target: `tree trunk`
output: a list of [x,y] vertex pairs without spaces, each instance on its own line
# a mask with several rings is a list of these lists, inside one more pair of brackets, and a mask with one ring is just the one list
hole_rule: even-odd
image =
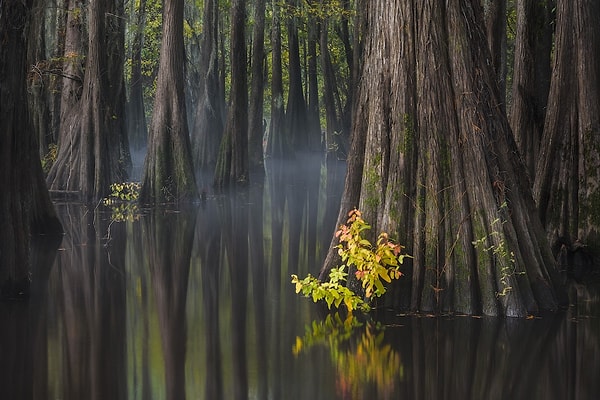
[[[348,69],[347,88],[346,98],[342,108],[342,112],[340,118],[341,128],[341,132],[346,142],[349,135],[351,124],[352,105],[353,105],[355,89],[357,84],[354,68],[354,62],[355,52],[352,46],[349,18],[348,16],[352,13],[349,0],[344,0],[342,4],[344,13],[343,14],[339,25],[338,34],[344,46],[344,53]],[[355,30],[354,35],[359,36],[358,25]]]
[[284,110],[283,91],[282,56],[281,33],[280,10],[278,0],[272,0],[272,6],[273,10],[271,38],[272,48],[272,67],[271,90],[271,121],[269,127],[268,148],[267,152],[270,156],[278,158],[286,156],[289,152],[289,144],[285,133],[284,120]]
[[[317,43],[319,39],[319,26],[317,22],[317,17],[309,12],[308,20],[307,57],[308,55],[307,68],[308,86],[307,107],[308,141],[309,150],[316,151],[323,151],[323,145],[321,135],[321,130],[319,108],[318,68],[317,51]],[[314,6],[309,2],[310,7]]]
[[500,106],[505,109],[507,65],[506,61],[507,47],[507,4],[507,0],[483,0],[484,5],[488,46],[490,50],[493,69],[496,74],[496,79],[501,101]]
[[[124,150],[124,103],[122,65],[124,56],[122,43],[116,43],[124,37],[113,32],[112,19],[123,17],[107,12],[115,7],[108,1],[91,2],[88,8],[88,51],[81,97],[77,105],[63,107],[64,116],[61,120],[61,133],[57,159],[50,171],[47,180],[51,190],[61,190],[78,192],[82,200],[94,200],[104,197],[108,192],[111,183],[123,181],[126,176],[125,170],[127,161],[128,149]],[[64,104],[69,104],[73,99],[72,94],[65,94]],[[108,48],[112,51],[108,57]]]
[[109,0],[105,14],[106,40],[107,44],[106,53],[109,60],[107,67],[108,83],[108,98],[111,99],[109,112],[113,114],[108,117],[109,127],[109,132],[114,132],[114,136],[109,141],[110,154],[118,154],[118,169],[122,179],[126,178],[130,175],[132,165],[127,127],[126,109],[127,101],[124,75],[125,53],[125,17],[124,0]]
[[185,103],[184,84],[183,0],[174,0],[165,3],[163,7],[163,27],[159,69],[153,116],[150,125],[148,150],[145,162],[140,199],[141,203],[154,203],[180,201],[194,201],[199,197],[195,179],[187,123]]
[[543,128],[550,81],[550,59],[552,47],[552,28],[550,18],[550,4],[533,0],[521,0],[516,3],[517,11],[517,28],[515,46],[514,67],[512,87],[512,101],[510,111],[510,122],[520,152],[532,181],[535,176],[535,164],[538,158]]
[[[348,174],[338,223],[343,223],[350,208],[359,207],[376,232],[385,231],[395,235],[413,257],[412,264],[404,267],[405,276],[402,283],[410,293],[410,307],[413,311],[523,316],[545,309],[555,310],[563,298],[557,268],[536,212],[528,181],[505,115],[502,110],[482,24],[483,14],[478,0],[443,3],[432,0],[413,3],[380,0],[370,3],[369,24],[357,110],[354,118],[352,147],[348,163]],[[321,276],[325,276],[332,263],[336,249],[332,246]],[[408,298],[406,292],[395,299]]]
[[[302,83],[302,75],[300,59],[300,53],[297,17],[291,16],[287,18],[288,48],[288,63],[289,85],[287,108],[285,114],[285,128],[293,150],[296,151],[303,151],[308,148],[306,103],[305,102]],[[298,7],[297,0],[287,0],[287,6],[293,8]]]
[[598,212],[600,208],[600,179],[598,175],[600,168],[600,65],[600,29],[600,5],[596,2],[580,0],[573,2],[558,2],[555,49],[552,79],[541,147],[534,186],[534,192],[542,220],[550,237],[560,237],[572,243],[576,241],[589,245],[588,250],[597,258],[600,254],[600,220]]
[[32,1],[12,1],[0,3],[0,35],[2,42],[0,49],[0,178],[4,186],[0,194],[0,282],[0,298],[9,298],[22,297],[28,294],[31,278],[30,273],[31,269],[29,251],[32,235],[47,234],[57,234],[62,232],[62,227],[56,216],[43,179],[36,138],[30,119],[26,87],[27,27],[31,11]]
[[42,158],[48,151],[48,145],[54,142],[50,124],[50,119],[49,98],[43,70],[45,67],[38,68],[46,59],[45,26],[45,15],[44,0],[35,0],[33,4],[30,28],[29,26],[28,51],[27,64],[30,69],[29,73],[28,82],[29,106],[33,124],[33,128],[36,135],[39,147],[39,153]]
[[223,138],[221,144],[215,175],[214,184],[218,187],[226,187],[233,183],[246,183],[248,178],[248,105],[245,30],[246,15],[245,10],[245,0],[233,0],[231,11],[231,55],[236,58],[232,64],[230,104]]
[[[62,58],[65,53],[65,40],[67,29],[67,13],[68,1],[54,0],[46,9],[48,15],[47,20],[46,34],[48,39],[47,47],[51,49],[49,55],[53,61],[51,63],[52,67],[58,70],[56,61]],[[51,142],[57,144],[60,130],[61,112],[62,84],[64,78],[56,73],[51,73],[48,80],[48,85],[50,117],[50,124]]]
[[204,4],[203,19],[203,30],[201,46],[202,55],[200,62],[199,72],[201,79],[201,86],[192,134],[194,162],[198,168],[214,168],[223,131],[224,97],[222,88],[220,84],[218,48],[219,32],[219,11],[218,2],[214,0],[206,0]]
[[131,63],[131,77],[127,112],[128,134],[129,139],[134,149],[139,150],[146,146],[148,132],[145,113],[143,90],[142,63],[142,51],[144,35],[146,11],[146,0],[140,0],[137,7],[131,7],[135,16],[135,30],[133,36]]
[[265,18],[265,0],[257,0],[254,6],[254,20],[251,71],[252,76],[251,81],[251,95],[249,107],[249,158],[251,167],[255,168],[263,166],[263,149],[262,145],[264,133],[263,111],[264,105],[264,71],[265,59],[264,40]]
[[321,61],[324,86],[323,92],[326,120],[326,130],[325,141],[327,157],[336,156],[339,151],[344,151],[344,149],[340,149],[341,142],[338,139],[341,132],[341,126],[336,109],[335,99],[337,91],[337,87],[334,70],[331,59],[328,44],[328,20],[324,18],[321,28],[320,42],[321,54]]

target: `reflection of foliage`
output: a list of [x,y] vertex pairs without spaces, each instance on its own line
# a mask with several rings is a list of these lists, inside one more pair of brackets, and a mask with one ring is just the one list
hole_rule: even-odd
[[[336,233],[340,243],[337,248],[344,265],[332,269],[327,282],[320,282],[310,274],[302,280],[296,275],[292,275],[292,281],[296,286],[296,293],[301,293],[306,297],[312,297],[313,301],[325,300],[329,308],[333,305],[338,307],[343,303],[350,312],[357,309],[369,312],[371,299],[384,295],[386,291],[383,281],[390,283],[392,279],[399,279],[402,274],[399,269],[405,257],[411,257],[401,253],[403,247],[391,241],[385,232],[381,232],[374,247],[369,240],[363,238],[363,233],[371,228],[362,218],[360,210],[354,209],[349,214],[347,225],[342,225]],[[344,285],[347,274],[345,268],[356,267],[355,277],[360,281],[365,292],[366,301]]]
[[305,348],[310,348],[316,345],[325,344],[333,345],[337,346],[341,343],[350,339],[355,329],[364,326],[351,314],[343,321],[338,312],[334,314],[328,314],[324,321],[313,321],[311,325],[307,325],[304,338],[297,337],[295,345],[293,347],[293,352],[296,357]]
[[314,321],[306,327],[306,332],[303,338],[297,338],[292,350],[295,356],[315,346],[325,346],[329,349],[332,361],[336,367],[338,373],[337,386],[340,395],[346,398],[365,398],[364,390],[373,385],[381,397],[388,398],[394,391],[396,381],[403,379],[404,371],[400,356],[390,345],[384,343],[384,327],[378,323],[361,323],[350,313],[344,321],[337,313],[328,315],[324,321]]
[[137,201],[139,197],[139,193],[141,186],[139,182],[125,182],[123,183],[113,183],[110,187],[111,192],[109,196],[103,199],[103,204],[112,210],[112,220],[118,222],[128,221],[130,222],[139,219],[140,214]]

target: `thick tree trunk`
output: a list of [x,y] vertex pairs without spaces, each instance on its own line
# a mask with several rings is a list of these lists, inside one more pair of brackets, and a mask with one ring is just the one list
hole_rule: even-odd
[[[61,120],[61,130],[58,156],[49,173],[47,180],[51,190],[78,192],[80,197],[85,200],[95,200],[101,198],[107,194],[111,183],[123,181],[126,176],[125,170],[129,153],[124,142],[124,114],[123,72],[122,67],[124,52],[122,43],[117,42],[123,40],[123,35],[114,35],[111,19],[122,17],[107,11],[115,9],[107,0],[89,3],[88,12],[88,51],[81,97],[78,103],[68,106],[77,94],[65,93],[62,103],[64,116]],[[70,41],[65,49],[66,53],[72,50]],[[109,58],[107,49],[112,52]]]
[[164,3],[163,11],[163,30],[157,86],[154,108],[149,134],[149,141],[139,202],[148,203],[191,201],[198,199],[198,192],[195,180],[187,123],[183,83],[184,71],[183,22],[184,0],[175,0]]
[[253,32],[251,72],[252,76],[251,81],[251,89],[249,109],[249,158],[250,166],[254,169],[263,165],[263,149],[262,145],[264,133],[263,111],[264,105],[264,75],[265,57],[264,40],[265,18],[265,0],[257,0],[254,5],[254,25]]
[[194,164],[200,168],[214,168],[218,153],[219,144],[221,140],[224,126],[223,116],[224,112],[223,108],[224,100],[223,90],[220,84],[218,48],[219,32],[219,11],[218,2],[214,0],[206,0],[204,4],[203,19],[203,32],[201,46],[202,57],[200,61],[199,74],[201,78],[201,86],[192,133],[193,153]]
[[[412,264],[405,267],[405,287],[410,281],[410,307],[413,311],[523,316],[545,309],[557,310],[562,297],[557,268],[536,212],[527,177],[518,153],[505,115],[502,110],[482,24],[483,18],[479,0],[442,3],[433,0],[414,3],[378,1],[370,3],[369,24],[357,112],[354,117],[353,141],[339,223],[345,222],[345,215],[353,206],[363,209],[363,217],[373,225],[373,232],[386,231],[394,234],[414,257]],[[321,276],[333,265],[332,247]]]
[[232,65],[230,102],[227,120],[217,162],[214,185],[218,187],[226,187],[233,183],[246,183],[248,178],[248,104],[245,30],[245,0],[234,0],[232,4],[231,13],[232,26],[231,35],[231,53],[235,60]]
[[596,2],[580,0],[573,2],[559,2],[557,9],[556,40],[552,79],[542,141],[534,186],[534,192],[542,220],[550,237],[558,237],[571,243],[578,241],[588,245],[593,256],[600,257],[600,219],[597,214],[600,209],[600,179],[598,175],[600,168],[600,33],[600,5]]
[[517,23],[512,90],[512,101],[510,109],[510,121],[520,153],[523,158],[532,181],[535,176],[535,165],[538,158],[543,128],[550,81],[550,59],[552,47],[552,28],[550,18],[550,4],[533,0],[521,0],[516,3]]
[[24,297],[28,294],[31,277],[30,254],[31,235],[61,233],[62,227],[56,216],[44,183],[35,134],[30,119],[26,86],[27,27],[32,5],[31,1],[0,2],[0,35],[2,42],[0,49],[0,179],[5,187],[0,193],[0,283],[0,298]]

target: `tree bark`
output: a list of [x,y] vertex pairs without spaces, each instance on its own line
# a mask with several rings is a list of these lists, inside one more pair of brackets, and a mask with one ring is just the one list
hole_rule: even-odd
[[232,28],[231,33],[231,55],[236,58],[232,65],[230,104],[224,133],[217,162],[214,183],[216,187],[224,188],[234,183],[247,184],[248,176],[248,107],[246,51],[245,34],[245,0],[233,0],[231,11]]
[[[111,183],[123,181],[126,176],[126,169],[129,149],[124,141],[124,116],[123,69],[124,50],[121,42],[124,36],[114,33],[111,19],[122,17],[107,11],[116,10],[109,0],[90,2],[88,9],[88,45],[84,79],[81,96],[77,104],[67,106],[77,97],[77,93],[65,93],[59,148],[57,158],[48,175],[47,180],[51,190],[61,190],[79,192],[81,199],[88,201],[99,199],[107,195]],[[71,41],[66,53],[71,57]],[[108,49],[112,52],[109,58]]]
[[595,258],[600,255],[599,237],[600,233],[600,220],[598,211],[600,207],[600,179],[598,175],[600,168],[600,66],[600,31],[597,25],[600,21],[600,6],[595,2],[581,0],[573,2],[557,2],[555,51],[551,86],[534,186],[534,192],[541,218],[550,238],[561,237],[572,243],[576,241],[589,245],[588,249]]
[[538,158],[543,128],[550,83],[550,59],[552,47],[552,29],[550,17],[550,5],[544,2],[529,0],[521,0],[516,3],[517,23],[512,89],[512,101],[510,109],[510,122],[520,152],[532,181],[535,176],[535,164]]
[[[564,298],[556,265],[535,208],[528,181],[505,115],[502,110],[483,28],[483,14],[478,0],[441,3],[433,0],[413,3],[380,1],[371,2],[368,14],[369,24],[357,110],[354,118],[352,147],[348,165],[348,175],[338,222],[344,223],[348,211],[357,206],[376,232],[385,231],[395,235],[413,257],[412,264],[404,267],[404,284],[410,292],[410,307],[413,311],[523,316],[545,309],[555,310]],[[326,276],[334,258],[332,246],[321,276]]]
[[250,166],[254,169],[263,165],[263,145],[262,147],[264,132],[263,114],[264,102],[264,77],[265,55],[264,35],[265,23],[265,0],[257,0],[254,5],[254,20],[252,50],[251,73],[251,89],[249,109],[249,158]]
[[11,298],[28,296],[31,278],[30,274],[31,268],[29,250],[33,235],[62,233],[62,227],[56,216],[43,179],[36,138],[30,119],[26,86],[27,29],[31,11],[32,1],[6,2],[0,3],[0,35],[2,42],[0,49],[0,178],[5,187],[0,194],[0,274],[0,298]]
[[145,162],[140,199],[141,203],[153,203],[187,201],[194,201],[199,197],[195,179],[187,123],[183,83],[184,79],[183,12],[184,7],[183,0],[174,0],[165,3],[163,7],[163,30],[158,77],[153,116],[150,124],[148,151]]
[[219,32],[219,11],[218,2],[214,0],[206,0],[204,4],[203,19],[203,32],[201,46],[201,64],[199,68],[199,73],[202,79],[198,105],[195,111],[194,126],[192,133],[193,151],[194,164],[201,169],[208,168],[214,169],[218,153],[219,144],[222,137],[224,125],[223,116],[224,112],[223,108],[224,98],[223,89],[220,84],[218,48]]
[[496,79],[501,101],[500,106],[505,109],[507,65],[506,61],[507,57],[507,0],[483,0],[488,45],[490,50],[493,69],[496,74]]

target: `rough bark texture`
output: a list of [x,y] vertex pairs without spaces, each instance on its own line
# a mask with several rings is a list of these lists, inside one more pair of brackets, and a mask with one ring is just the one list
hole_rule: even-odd
[[159,69],[153,116],[150,127],[148,150],[145,162],[140,199],[141,203],[152,203],[195,200],[199,197],[195,179],[187,123],[183,83],[184,78],[183,11],[184,7],[183,0],[174,0],[165,3],[163,10],[163,29]]
[[[562,298],[558,272],[536,211],[526,174],[518,154],[506,116],[499,106],[495,78],[483,28],[483,14],[478,0],[443,3],[436,1],[411,2],[378,0],[370,3],[368,14],[369,24],[357,110],[354,116],[352,149],[349,158],[347,179],[338,223],[345,222],[347,212],[357,206],[373,227],[373,233],[385,231],[396,235],[414,257],[412,264],[404,267],[403,290],[395,298],[399,306],[410,307],[413,311],[523,316],[545,309],[556,310]],[[321,276],[333,265],[332,247]]]
[[510,116],[511,127],[514,133],[517,145],[527,167],[528,172],[533,181],[535,175],[535,165],[538,158],[543,128],[550,81],[550,58],[552,46],[552,27],[550,17],[550,4],[533,0],[521,0],[516,3],[517,27],[514,55],[514,64]]
[[[123,44],[116,42],[124,40],[122,34],[116,33],[112,30],[117,28],[111,18],[120,18],[112,2],[104,0],[90,3],[88,9],[88,43],[86,64],[81,96],[78,102],[74,103],[77,93],[65,93],[62,112],[58,157],[46,178],[51,190],[74,192],[83,200],[93,200],[101,198],[107,194],[111,183],[123,181],[126,176],[125,170],[129,152],[123,139],[125,135],[124,126],[123,58]],[[70,51],[76,51],[76,43],[70,43],[65,46],[66,58],[77,57],[80,53],[73,55]],[[78,40],[76,31],[73,40]],[[72,87],[77,92],[78,86]]]
[[600,59],[600,4],[592,1],[557,2],[557,27],[552,79],[541,147],[534,186],[534,192],[542,220],[550,237],[559,236],[571,243],[577,241],[587,244],[595,257],[600,256]]
[[496,74],[496,80],[500,94],[501,106],[505,107],[507,65],[506,61],[507,57],[507,34],[506,30],[507,24],[507,0],[483,0],[488,46],[490,51],[493,68]]
[[203,19],[203,32],[201,46],[201,64],[199,68],[199,73],[201,78],[198,105],[195,111],[194,126],[192,132],[193,152],[194,164],[200,168],[214,168],[224,127],[223,114],[224,95],[219,80],[218,36],[219,28],[219,8],[216,0],[206,0],[204,4]]
[[26,88],[26,57],[27,46],[26,37],[32,2],[28,1],[0,2],[0,37],[2,41],[0,48],[0,179],[5,187],[0,193],[0,283],[0,298],[26,296],[29,290],[31,265],[29,251],[32,235],[61,233],[62,228],[56,216],[46,188],[43,179],[34,130],[31,125]]
[[226,187],[233,183],[247,183],[248,175],[248,104],[247,81],[247,62],[245,38],[245,0],[235,0],[232,2],[231,15],[232,26],[231,33],[231,54],[235,59],[232,64],[230,104],[224,133],[217,162],[214,183],[216,187]]

